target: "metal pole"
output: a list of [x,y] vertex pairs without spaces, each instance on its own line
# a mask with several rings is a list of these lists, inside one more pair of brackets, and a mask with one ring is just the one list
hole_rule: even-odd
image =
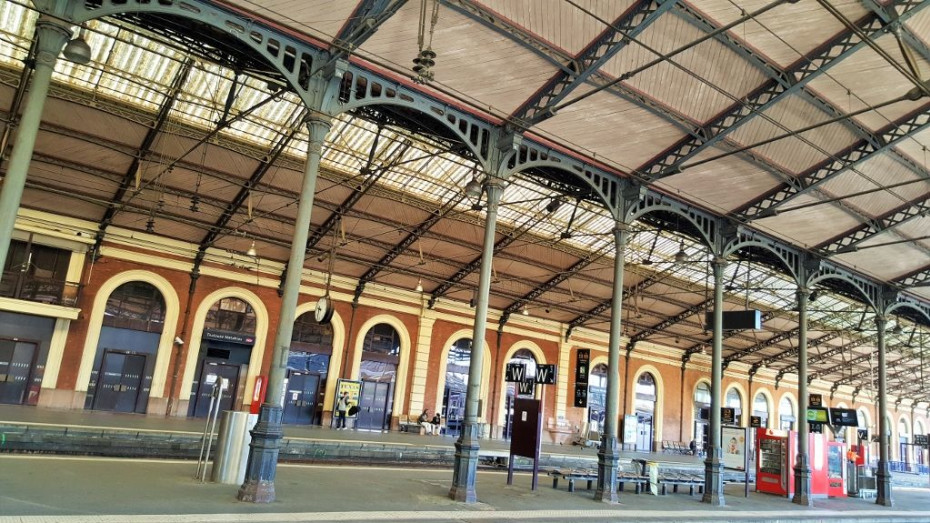
[[36,138],[54,67],[59,53],[71,34],[70,29],[53,20],[41,19],[36,24],[35,34],[38,41],[34,72],[29,93],[17,131],[7,170],[0,191],[0,268],[4,267],[33,152]]
[[217,385],[215,382],[213,388],[211,391],[209,406],[201,442],[201,446],[195,478],[201,477],[201,473],[205,466],[206,460],[204,453],[209,430],[210,414],[213,410],[217,397]]
[[503,181],[492,176],[486,186],[487,196],[487,213],[477,300],[472,339],[472,346],[466,395],[465,418],[460,435],[455,444],[453,479],[449,495],[451,499],[467,503],[477,502],[475,487],[479,446],[478,442],[480,427],[478,423],[481,376],[488,304],[498,205],[503,189]]
[[723,258],[717,257],[712,263],[714,275],[713,343],[712,354],[712,371],[711,394],[709,443],[704,445],[709,449],[705,462],[705,487],[702,502],[708,503],[714,506],[725,506],[722,471],[721,420],[722,359],[723,327],[723,274],[727,261]]
[[629,225],[618,220],[613,231],[615,244],[614,277],[612,293],[611,314],[609,337],[608,369],[604,429],[598,456],[598,476],[595,500],[610,503],[619,503],[618,485],[619,457],[618,419],[620,410],[619,399],[620,378],[619,374],[622,308],[625,248],[629,237]]
[[891,484],[892,480],[889,459],[889,430],[887,415],[888,410],[887,401],[887,379],[885,335],[886,318],[879,313],[875,319],[877,331],[878,364],[879,380],[878,400],[879,432],[879,458],[876,476],[877,489],[876,504],[889,507],[893,506]]
[[809,455],[809,428],[806,413],[809,400],[808,389],[808,376],[807,335],[808,313],[807,308],[810,291],[807,287],[800,287],[797,292],[799,311],[798,358],[798,451],[796,459],[794,475],[795,491],[792,502],[799,505],[812,506],[813,502],[811,494],[811,473]]
[[308,122],[309,132],[308,155],[294,227],[294,231],[282,297],[280,313],[270,366],[267,397],[260,409],[258,422],[253,429],[245,480],[237,495],[240,501],[269,503],[275,500],[274,482],[282,427],[283,401],[287,361],[299,291],[303,270],[316,182],[323,143],[331,125],[330,120],[319,115],[312,115]]
[[204,466],[202,467],[201,480],[202,484],[205,480],[206,470],[206,462],[209,458],[212,447],[213,436],[215,432],[216,424],[220,407],[220,403],[223,392],[227,389],[229,384],[227,379],[223,378],[220,383],[216,396],[216,402],[211,401],[210,411],[208,414],[208,420],[212,418],[207,438],[206,452],[204,458]]

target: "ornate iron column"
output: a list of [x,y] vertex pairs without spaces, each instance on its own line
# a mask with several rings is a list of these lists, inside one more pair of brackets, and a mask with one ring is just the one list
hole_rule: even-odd
[[618,428],[620,377],[619,375],[622,308],[625,249],[629,238],[629,225],[618,220],[613,231],[616,251],[614,266],[614,279],[613,283],[609,340],[608,371],[606,394],[606,409],[603,434],[598,455],[598,476],[595,500],[610,503],[619,503],[618,482],[617,475],[619,471],[619,447]]
[[37,134],[52,75],[59,53],[72,34],[70,29],[60,21],[42,16],[36,24],[35,35],[37,42],[37,49],[32,82],[16,134],[9,162],[0,192],[0,268],[4,267],[33,152]]
[[245,481],[238,491],[238,500],[262,503],[269,503],[275,500],[274,483],[282,429],[283,399],[287,361],[299,291],[302,277],[309,229],[322,146],[331,125],[329,118],[318,114],[310,117],[308,121],[309,132],[308,155],[299,201],[288,265],[291,269],[286,274],[269,375],[267,397],[260,409],[258,423],[253,428]]
[[889,439],[890,428],[888,424],[887,385],[886,350],[885,337],[886,317],[880,312],[875,319],[877,332],[878,365],[879,379],[878,402],[878,424],[880,441],[879,446],[879,458],[876,476],[877,482],[877,489],[876,504],[890,507],[893,505],[891,483],[892,479],[889,460],[890,456]]
[[792,502],[799,505],[812,506],[813,502],[811,495],[811,473],[809,457],[809,428],[805,410],[809,400],[808,390],[807,347],[807,334],[808,314],[807,307],[810,290],[807,286],[800,286],[797,292],[799,311],[798,362],[798,449],[794,471],[795,491]]
[[727,261],[722,257],[716,257],[712,263],[714,275],[713,343],[712,356],[712,372],[710,418],[710,442],[709,449],[705,463],[705,486],[702,502],[708,503],[714,506],[725,506],[725,500],[723,492],[721,430],[720,410],[722,405],[721,399],[722,379],[723,307],[723,274]]
[[474,325],[465,410],[465,417],[461,433],[455,445],[453,480],[449,495],[454,500],[472,504],[477,501],[475,487],[479,446],[480,428],[478,423],[481,376],[483,361],[483,346],[486,336],[486,323],[495,237],[498,205],[504,186],[505,181],[491,174],[485,188],[487,195],[487,212]]

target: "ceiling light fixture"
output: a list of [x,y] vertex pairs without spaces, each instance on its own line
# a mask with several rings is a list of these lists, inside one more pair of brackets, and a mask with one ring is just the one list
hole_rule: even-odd
[[527,307],[525,305],[521,313],[525,316],[527,316],[529,315],[529,311]]
[[422,283],[422,278],[420,278],[415,288],[415,292],[417,292],[421,293],[424,291]]
[[674,257],[675,263],[680,264],[688,261],[689,255],[685,250],[684,243],[683,239],[680,244],[680,250],[676,253]]
[[85,65],[91,61],[92,53],[91,49],[84,37],[85,28],[82,26],[77,36],[66,44],[63,51],[63,55],[67,60],[79,65]]
[[250,248],[247,250],[246,255],[253,258],[257,257],[257,253],[254,240],[251,243]]
[[477,199],[481,197],[482,193],[482,186],[476,177],[470,180],[465,186],[464,191],[466,195],[470,198]]

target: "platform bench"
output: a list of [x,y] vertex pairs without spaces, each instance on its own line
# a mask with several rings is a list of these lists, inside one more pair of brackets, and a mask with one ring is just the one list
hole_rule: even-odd
[[666,495],[668,486],[672,486],[672,493],[678,493],[678,486],[689,487],[689,495],[694,495],[696,487],[699,494],[703,493],[704,483],[703,479],[691,476],[681,475],[676,476],[659,477],[659,482],[661,495]]
[[593,482],[597,479],[597,471],[584,469],[564,471],[556,469],[549,472],[548,475],[553,478],[553,488],[557,488],[559,480],[563,479],[568,481],[568,492],[575,492],[575,481],[580,480],[587,481],[587,489],[591,490],[593,486]]
[[417,433],[421,435],[425,435],[425,430],[418,421],[419,416],[407,415],[399,418],[399,430],[403,432]]

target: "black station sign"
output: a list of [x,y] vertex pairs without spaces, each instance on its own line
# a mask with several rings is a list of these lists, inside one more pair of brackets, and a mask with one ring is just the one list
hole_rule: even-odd
[[575,382],[581,384],[587,384],[589,379],[590,351],[589,349],[578,349],[576,355],[576,373]]

